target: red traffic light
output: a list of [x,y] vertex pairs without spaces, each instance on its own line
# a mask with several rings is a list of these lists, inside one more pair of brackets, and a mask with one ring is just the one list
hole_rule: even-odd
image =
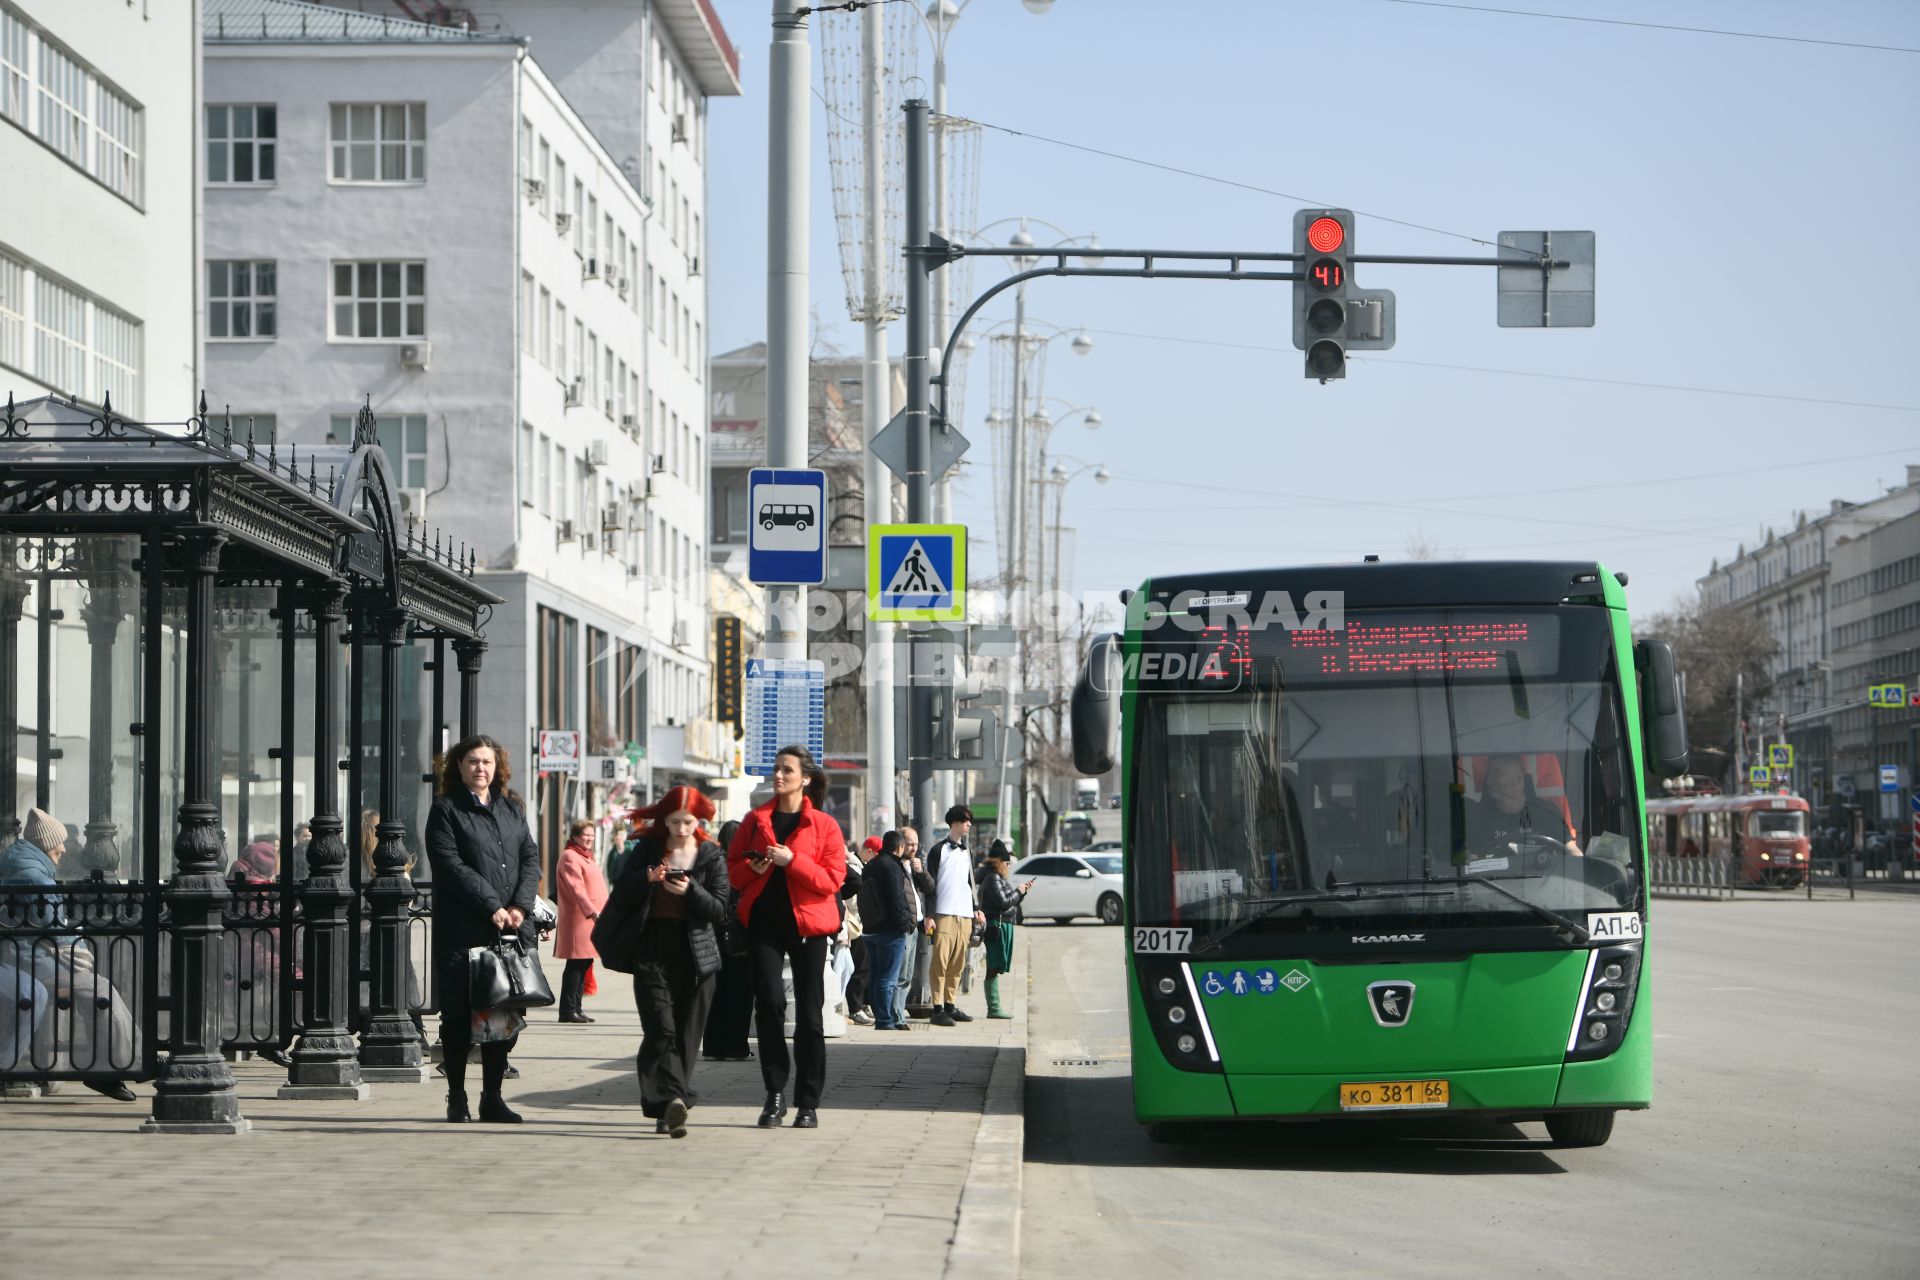
[[1328,216],[1323,216],[1314,220],[1310,225],[1307,232],[1308,243],[1316,251],[1322,253],[1330,253],[1336,250],[1344,243],[1345,229],[1338,219]]

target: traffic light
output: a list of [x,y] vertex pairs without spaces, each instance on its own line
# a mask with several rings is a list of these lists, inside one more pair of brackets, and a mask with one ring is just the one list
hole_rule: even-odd
[[1306,353],[1305,376],[1323,381],[1345,377],[1345,344],[1352,218],[1349,210],[1305,209],[1296,212],[1294,222],[1294,250],[1301,255],[1294,290],[1294,344]]
[[1350,259],[1353,252],[1353,213],[1344,209],[1302,209],[1294,215],[1294,251],[1301,255],[1294,290],[1294,344],[1306,353],[1305,376],[1324,382],[1345,377],[1347,350],[1382,350],[1395,345],[1395,296],[1389,290],[1358,289],[1351,276]]

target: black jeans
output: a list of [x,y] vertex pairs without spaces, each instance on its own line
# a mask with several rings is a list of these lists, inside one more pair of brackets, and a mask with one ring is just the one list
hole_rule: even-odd
[[[441,971],[440,997],[443,1056],[450,1094],[464,1094],[468,1054],[472,1045],[467,965],[464,953],[443,960]],[[510,1040],[482,1043],[483,1094],[499,1095],[511,1051],[517,1042],[517,1036]]]
[[854,970],[847,989],[846,1002],[848,1013],[853,1014],[867,1007],[866,994],[870,976],[870,962],[864,935],[853,940],[850,947],[854,963]]
[[641,958],[634,971],[635,1000],[644,1034],[636,1059],[644,1116],[659,1119],[669,1101],[677,1097],[691,1107],[696,1100],[691,1083],[714,990],[713,977],[697,975],[683,922],[675,920],[651,920],[642,935]]
[[[790,1073],[796,1075],[793,1101],[798,1108],[817,1108],[824,1089],[826,1059],[823,1014],[825,966],[829,937],[800,938],[791,915],[750,930],[749,938],[760,1061],[766,1090],[770,1093],[786,1090]],[[782,976],[782,960],[791,965],[795,1021],[791,1059],[784,1031],[786,1000]]]
[[559,1017],[577,1016],[582,1013],[583,989],[586,976],[593,963],[591,959],[569,959],[566,963],[558,1004]]

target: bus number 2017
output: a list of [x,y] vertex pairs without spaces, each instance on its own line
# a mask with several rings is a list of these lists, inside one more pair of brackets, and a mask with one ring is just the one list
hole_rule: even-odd
[[1191,928],[1164,928],[1138,927],[1133,930],[1133,950],[1137,953],[1164,954],[1187,954],[1190,950],[1193,932]]

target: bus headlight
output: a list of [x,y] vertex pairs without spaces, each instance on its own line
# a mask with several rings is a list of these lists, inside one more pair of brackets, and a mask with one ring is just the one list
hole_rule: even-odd
[[1156,984],[1156,988],[1162,996],[1172,997],[1178,992],[1178,980],[1170,975],[1160,977]]
[[1636,943],[1594,949],[1580,991],[1580,1002],[1575,1011],[1566,1051],[1568,1061],[1596,1059],[1608,1055],[1624,1037],[1633,1007],[1640,967],[1640,945]]
[[1176,1046],[1182,1053],[1191,1054],[1197,1049],[1197,1042],[1191,1034],[1181,1034],[1176,1041]]
[[1220,1072],[1222,1068],[1199,987],[1188,961],[1179,958],[1137,954],[1133,958],[1137,992],[1157,1050],[1168,1065],[1184,1072]]
[[1183,1024],[1187,1021],[1188,1013],[1184,1006],[1176,1005],[1167,1009],[1167,1018],[1169,1022],[1177,1026]]

